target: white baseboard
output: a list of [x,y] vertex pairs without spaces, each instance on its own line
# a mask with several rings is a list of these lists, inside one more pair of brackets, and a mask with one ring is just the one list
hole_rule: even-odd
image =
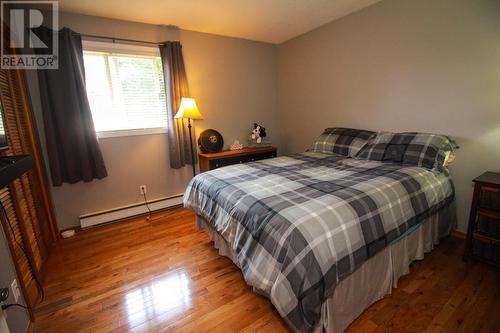
[[[81,215],[80,219],[81,229],[106,223],[114,222],[141,215],[147,214],[148,210],[145,203],[137,204],[121,207],[110,210],[102,211],[89,214]],[[182,205],[182,198],[183,194],[153,200],[148,202],[149,207],[152,212]]]

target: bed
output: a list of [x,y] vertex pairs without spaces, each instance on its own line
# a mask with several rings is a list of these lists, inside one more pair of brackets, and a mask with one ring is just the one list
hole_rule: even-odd
[[256,291],[268,297],[284,320],[296,331],[307,332],[316,331],[341,332],[368,306],[388,293],[399,277],[408,272],[410,261],[422,258],[424,252],[430,251],[439,238],[449,233],[455,222],[453,184],[447,173],[419,167],[370,160],[356,159],[334,153],[308,152],[226,167],[197,175],[189,184],[184,197],[184,206],[196,213],[198,226],[206,231],[213,239],[221,254],[230,257],[241,270],[245,279]]

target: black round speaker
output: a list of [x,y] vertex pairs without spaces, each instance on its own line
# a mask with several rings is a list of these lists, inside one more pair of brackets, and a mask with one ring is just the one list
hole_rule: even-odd
[[224,145],[224,141],[222,135],[217,131],[213,129],[207,129],[201,133],[198,139],[198,143],[200,150],[204,153],[213,153],[220,152]]

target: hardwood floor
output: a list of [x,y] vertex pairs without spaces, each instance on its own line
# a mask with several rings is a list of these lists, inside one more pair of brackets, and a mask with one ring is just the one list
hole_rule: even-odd
[[[48,262],[48,275],[45,284],[45,299],[36,309],[35,332],[145,332],[150,331],[209,332],[287,332],[288,328],[267,299],[254,293],[245,283],[239,270],[229,259],[219,256],[208,237],[194,227],[194,215],[182,208],[156,215],[151,222],[141,218],[81,232],[71,239],[62,240],[57,246]],[[500,272],[478,263],[463,263],[461,257],[464,241],[448,237],[424,260],[413,265],[411,274],[401,279],[398,288],[389,296],[371,306],[348,328],[349,332],[419,332],[423,331],[436,332],[500,332]]]

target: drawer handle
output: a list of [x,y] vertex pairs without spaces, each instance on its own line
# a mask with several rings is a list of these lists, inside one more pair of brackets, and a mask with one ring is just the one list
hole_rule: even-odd
[[252,158],[251,161],[254,161],[256,159]]
[[219,164],[216,164],[216,167],[219,167]]
[[478,214],[484,216],[494,219],[500,219],[500,213],[494,212],[495,211],[490,211],[483,209],[479,209],[478,212]]
[[500,192],[500,189],[499,188],[495,188],[486,186],[482,186],[481,189],[482,191],[487,192],[492,192],[496,193]]

